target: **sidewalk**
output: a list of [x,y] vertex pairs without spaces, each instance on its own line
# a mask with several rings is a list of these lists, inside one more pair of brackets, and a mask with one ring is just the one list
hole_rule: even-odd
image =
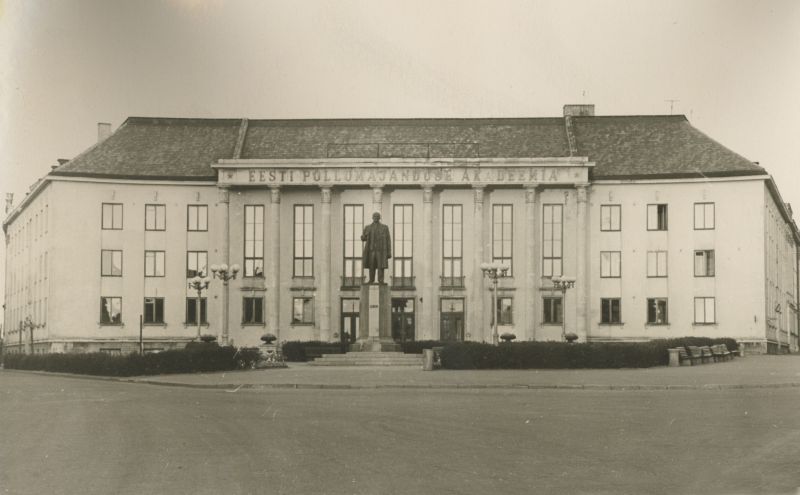
[[475,388],[590,389],[618,390],[719,389],[800,387],[800,355],[750,356],[726,362],[687,367],[664,367],[644,369],[604,370],[445,370],[427,371],[405,367],[316,367],[301,363],[289,363],[289,368],[197,374],[164,375],[128,378],[120,380],[149,384],[222,389],[248,388],[257,389],[286,388],[365,389],[396,388]]

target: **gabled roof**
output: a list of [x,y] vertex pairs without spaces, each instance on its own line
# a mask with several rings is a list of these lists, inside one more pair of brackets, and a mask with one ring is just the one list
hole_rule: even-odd
[[[551,158],[571,156],[565,118],[421,119],[242,120],[238,119],[195,119],[131,117],[109,137],[51,173],[57,176],[80,176],[140,179],[215,180],[213,165],[220,159],[299,159],[404,157],[409,158]],[[684,116],[603,116],[599,117],[571,117],[577,155],[595,162],[592,179],[606,179],[754,175],[765,174],[763,169],[723,146],[691,126]]]

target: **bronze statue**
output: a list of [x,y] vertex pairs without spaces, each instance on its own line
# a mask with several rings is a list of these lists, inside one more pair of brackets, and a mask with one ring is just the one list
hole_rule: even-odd
[[388,266],[388,259],[391,258],[391,239],[388,227],[380,222],[381,217],[380,213],[376,212],[372,215],[373,223],[365,227],[360,240],[365,241],[362,258],[363,267],[369,269],[369,283],[374,283],[376,269],[378,273],[378,283],[384,284],[384,271]]

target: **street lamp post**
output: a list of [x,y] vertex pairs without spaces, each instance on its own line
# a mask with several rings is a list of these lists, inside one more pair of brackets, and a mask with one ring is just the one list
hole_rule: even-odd
[[561,276],[555,276],[551,277],[551,280],[555,289],[561,291],[562,295],[562,306],[561,311],[562,341],[566,341],[565,320],[565,312],[566,295],[567,289],[575,287],[576,278],[566,276]]
[[228,296],[228,284],[229,280],[236,279],[237,274],[240,270],[240,266],[237,263],[230,266],[224,263],[219,265],[213,265],[210,267],[213,278],[217,278],[223,281],[223,306],[222,339],[223,345],[228,345],[228,341],[229,337],[228,332]]
[[203,290],[208,288],[211,280],[209,277],[201,277],[198,275],[191,279],[188,283],[189,288],[197,292],[196,312],[197,328],[197,338],[199,341],[201,334],[201,326],[202,322],[201,317],[201,295]]
[[497,325],[498,327],[497,310],[497,297],[498,279],[501,278],[506,277],[510,267],[498,262],[493,262],[489,263],[482,263],[480,267],[484,274],[486,276],[492,281],[493,289],[493,295],[492,299],[493,303],[493,316],[492,339],[494,345],[498,345],[499,341]]

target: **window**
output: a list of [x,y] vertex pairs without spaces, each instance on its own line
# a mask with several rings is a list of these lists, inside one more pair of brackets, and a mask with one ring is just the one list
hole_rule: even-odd
[[261,205],[245,205],[244,261],[244,277],[258,277],[263,276],[264,257],[263,259],[264,207]]
[[715,298],[711,297],[694,297],[694,322],[697,324],[711,324],[715,323]]
[[697,277],[711,277],[715,276],[714,250],[698,250],[694,252],[694,275]]
[[621,313],[620,308],[621,302],[619,298],[601,298],[601,324],[621,324]]
[[147,324],[164,324],[164,298],[144,298],[144,307],[143,322]]
[[[186,297],[186,315],[185,322],[188,324],[198,324],[197,316],[198,306],[198,298],[194,297]],[[200,324],[207,324],[207,299],[204,297],[199,299],[200,303],[199,307],[200,315]]]
[[351,287],[360,285],[364,278],[364,270],[362,265],[363,243],[360,238],[363,232],[364,226],[364,209],[363,205],[344,205],[344,249],[343,286],[347,287]]
[[101,250],[101,276],[122,276],[122,250]]
[[203,277],[207,275],[207,251],[187,251],[187,261],[186,278],[193,278],[197,276]]
[[621,271],[621,252],[615,251],[604,251],[600,253],[600,264],[601,278],[619,278]]
[[647,277],[667,277],[667,251],[649,251],[647,254]]
[[123,228],[123,205],[116,203],[102,203],[102,230],[119,230]]
[[668,324],[667,303],[667,298],[647,298],[647,324]]
[[101,309],[100,324],[122,324],[121,315],[121,297],[101,297]]
[[264,324],[263,305],[263,297],[243,297],[243,324]]
[[542,276],[547,277],[562,276],[562,239],[563,229],[562,225],[563,213],[563,205],[543,205],[543,265]]
[[513,298],[509,297],[497,297],[497,311],[498,325],[513,325]]
[[145,277],[165,277],[165,251],[145,251]]
[[543,323],[548,324],[560,324],[562,321],[562,297],[543,297]]
[[621,205],[601,205],[600,209],[601,231],[621,231]]
[[207,205],[187,205],[187,231],[208,231],[208,209]]
[[293,277],[313,277],[313,206],[309,205],[295,205],[294,210],[294,260]]
[[504,264],[511,268],[508,273],[510,276],[513,272],[512,263],[513,222],[513,206],[505,204],[495,204],[493,207],[493,236],[492,261]]
[[694,203],[694,230],[710,230],[715,228],[715,203]]
[[449,287],[463,287],[462,218],[462,205],[443,205],[443,215],[442,278],[442,286]]
[[161,231],[165,230],[165,205],[157,205],[149,204],[145,206],[145,230],[152,231]]
[[649,204],[647,207],[647,230],[667,230],[667,204]]
[[399,287],[414,287],[413,274],[413,205],[396,204],[393,209],[393,277],[392,281],[394,286]]
[[310,297],[295,297],[293,300],[293,305],[292,324],[313,324],[314,320],[313,309],[313,299]]

